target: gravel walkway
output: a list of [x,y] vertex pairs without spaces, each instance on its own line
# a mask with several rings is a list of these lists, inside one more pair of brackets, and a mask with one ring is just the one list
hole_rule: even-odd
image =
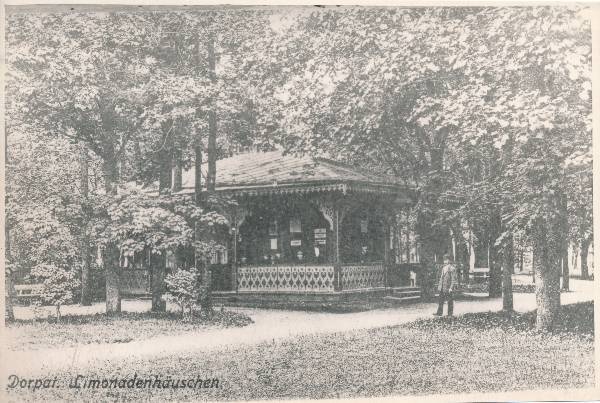
[[[232,348],[303,335],[322,334],[397,325],[423,318],[431,318],[436,306],[434,303],[412,303],[392,308],[353,313],[331,313],[245,308],[229,308],[227,309],[247,313],[255,322],[243,328],[209,329],[204,331],[172,336],[162,336],[120,344],[91,344],[75,347],[26,351],[4,351],[2,362],[10,362],[10,369],[12,373],[31,375],[43,370],[70,369],[84,368],[100,361],[139,358],[157,358],[177,353],[208,351],[223,348]],[[501,298],[483,298],[479,300],[456,301],[454,314],[458,315],[469,312],[497,311],[502,308]],[[575,281],[571,282],[574,292],[562,294],[561,299],[563,304],[579,302],[593,299],[593,282]],[[523,312],[535,309],[535,294],[514,294],[515,310]],[[65,314],[72,313],[86,314],[103,311],[104,304],[96,304],[91,307],[64,307]],[[149,301],[127,301],[123,302],[123,311],[140,311],[149,310]],[[22,308],[15,313],[18,318],[26,318],[30,310]]]

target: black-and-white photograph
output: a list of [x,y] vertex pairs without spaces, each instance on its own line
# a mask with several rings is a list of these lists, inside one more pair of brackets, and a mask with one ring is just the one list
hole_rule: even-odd
[[225,401],[347,399],[427,399],[449,401],[516,400],[518,393],[535,391],[534,401],[551,392],[561,400],[582,399],[596,392],[594,346],[594,278],[592,118],[592,7],[583,4],[525,5],[414,6],[38,5],[4,5],[4,312],[1,387],[7,401]]

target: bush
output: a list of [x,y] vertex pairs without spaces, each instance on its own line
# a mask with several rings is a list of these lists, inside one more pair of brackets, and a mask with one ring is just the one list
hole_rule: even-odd
[[74,295],[74,291],[78,288],[80,283],[72,272],[61,267],[51,264],[41,264],[34,267],[31,272],[31,276],[43,284],[43,291],[37,303],[44,303],[56,306],[56,314],[57,322],[61,320],[60,306],[66,304],[73,302]]
[[169,274],[165,277],[165,281],[168,293],[165,296],[166,299],[177,304],[181,310],[181,316],[184,320],[186,317],[185,312],[187,307],[189,320],[192,316],[192,311],[200,291],[198,278],[198,274],[195,268],[191,268],[188,270],[180,269],[171,274]]

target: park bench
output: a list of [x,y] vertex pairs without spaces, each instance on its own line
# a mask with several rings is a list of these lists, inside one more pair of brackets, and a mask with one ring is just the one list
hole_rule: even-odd
[[485,280],[489,279],[489,275],[490,269],[488,268],[473,268],[469,273],[469,278],[473,280]]

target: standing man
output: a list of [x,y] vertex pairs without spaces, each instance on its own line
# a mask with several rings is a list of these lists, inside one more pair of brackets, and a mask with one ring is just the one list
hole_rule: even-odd
[[438,285],[439,297],[439,304],[437,312],[433,315],[439,316],[443,316],[443,306],[445,301],[448,300],[448,316],[453,316],[453,307],[454,303],[453,298],[453,292],[457,282],[456,266],[451,263],[450,255],[446,254],[444,256],[444,262],[439,279]]

